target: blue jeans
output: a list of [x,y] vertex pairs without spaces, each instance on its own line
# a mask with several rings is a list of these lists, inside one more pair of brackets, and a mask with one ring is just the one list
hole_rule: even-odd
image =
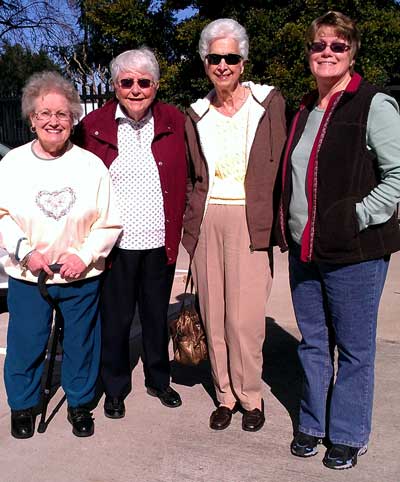
[[[296,246],[289,252],[289,268],[292,297],[296,318],[302,337],[298,352],[304,373],[303,391],[300,408],[299,430],[304,433],[319,437],[328,437],[332,443],[360,447],[368,443],[371,427],[374,380],[374,366],[376,347],[376,328],[379,303],[383,289],[389,263],[389,259],[380,259],[345,265],[337,265],[322,263],[304,263],[299,259],[300,251]],[[337,348],[338,357],[336,379],[334,380],[334,348]]]
[[[26,409],[37,405],[40,400],[40,385],[45,361],[46,347],[50,334],[52,319],[52,308],[40,295],[37,284],[31,283],[9,278],[8,298],[9,316],[7,339],[7,353],[5,361],[4,376],[9,405],[12,410]],[[49,294],[58,302],[64,319],[63,352],[61,384],[66,394],[69,407],[75,407],[90,402],[94,397],[100,359],[100,320],[98,303],[99,299],[99,277],[70,283],[48,285]]]

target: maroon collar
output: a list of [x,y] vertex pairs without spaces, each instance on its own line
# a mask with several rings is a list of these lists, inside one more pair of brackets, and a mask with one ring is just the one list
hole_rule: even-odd
[[[317,89],[304,96],[301,102],[299,109],[307,108],[309,109],[313,108],[319,94]],[[362,78],[359,74],[355,72],[351,78],[350,82],[347,85],[344,92],[345,93],[353,94],[358,90],[362,80]],[[327,110],[328,110],[338,95],[339,95],[344,91],[339,91],[332,96],[328,105]]]

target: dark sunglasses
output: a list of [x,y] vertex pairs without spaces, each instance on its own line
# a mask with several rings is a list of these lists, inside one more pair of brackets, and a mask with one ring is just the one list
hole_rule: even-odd
[[345,43],[341,42],[333,42],[330,44],[325,43],[327,42],[322,41],[318,42],[308,43],[308,50],[313,53],[320,53],[324,51],[328,46],[332,52],[335,53],[344,53],[344,52],[349,50],[350,46]]
[[238,54],[235,54],[231,53],[223,55],[217,54],[211,54],[213,53],[206,55],[206,58],[209,64],[214,65],[219,65],[222,60],[223,59],[224,59],[227,65],[236,65],[242,60],[242,56]]
[[124,78],[119,80],[119,84],[121,88],[125,89],[129,89],[133,87],[134,83],[136,82],[139,87],[139,88],[144,89],[149,88],[153,83],[153,81],[149,79],[143,78],[138,79],[128,78]]

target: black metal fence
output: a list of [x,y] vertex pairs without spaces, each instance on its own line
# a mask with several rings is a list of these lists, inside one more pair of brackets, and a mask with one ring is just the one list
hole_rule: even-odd
[[[25,143],[33,139],[34,135],[30,131],[28,122],[22,118],[21,111],[21,97],[14,97],[0,96],[0,143],[6,144],[10,147],[16,147]],[[113,96],[113,93],[108,85],[104,86],[100,84],[97,86],[85,86],[77,89],[82,93],[80,94],[84,115],[97,108],[102,106],[107,100]]]
[[113,92],[110,88],[109,84],[104,85],[100,83],[97,87],[93,85],[83,85],[81,91],[81,99],[83,106],[84,111],[84,115],[97,108],[102,106],[105,102],[113,96]]
[[24,144],[33,138],[33,134],[30,132],[29,127],[26,121],[22,119],[21,112],[21,99],[17,97],[0,97],[0,142],[9,146],[10,147],[15,147]]

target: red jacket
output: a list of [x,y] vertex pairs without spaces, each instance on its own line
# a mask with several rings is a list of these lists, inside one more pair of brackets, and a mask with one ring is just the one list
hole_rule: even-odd
[[[187,176],[187,166],[184,136],[184,115],[175,107],[155,100],[152,106],[154,121],[154,138],[152,142],[152,152],[158,168],[164,204],[165,224],[165,246],[169,265],[176,262],[181,235],[183,214],[184,214]],[[117,100],[110,100],[102,107],[90,113],[76,126],[74,136],[74,143],[92,152],[102,159],[108,169],[118,155],[117,136],[118,125],[115,119]]]

